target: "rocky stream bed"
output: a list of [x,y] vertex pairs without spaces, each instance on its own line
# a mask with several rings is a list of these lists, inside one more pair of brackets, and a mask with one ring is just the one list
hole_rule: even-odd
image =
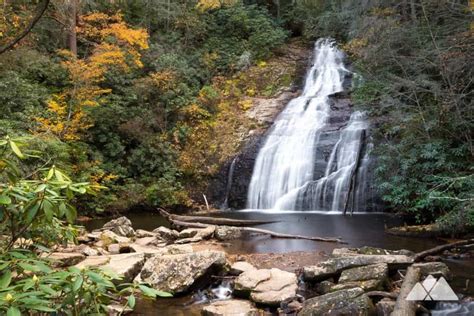
[[[230,226],[210,226],[206,228],[192,228],[177,230],[161,226],[151,231],[133,228],[130,220],[124,216],[108,222],[101,228],[81,234],[79,244],[57,249],[48,256],[62,266],[97,267],[111,270],[124,276],[122,282],[144,282],[156,289],[172,293],[175,298],[159,299],[154,303],[143,301],[134,311],[122,309],[119,304],[110,306],[110,315],[123,313],[166,315],[323,315],[400,315],[400,299],[407,273],[407,268],[414,269],[419,273],[418,279],[422,280],[429,275],[451,279],[452,274],[441,256],[428,256],[421,262],[415,262],[416,254],[408,250],[388,250],[370,247],[350,248],[335,248],[331,254],[300,252],[284,254],[269,254],[260,257],[226,253],[224,245],[242,237],[241,231]],[[428,313],[433,304],[417,304],[413,302],[413,311]],[[468,309],[470,297],[459,297]]]

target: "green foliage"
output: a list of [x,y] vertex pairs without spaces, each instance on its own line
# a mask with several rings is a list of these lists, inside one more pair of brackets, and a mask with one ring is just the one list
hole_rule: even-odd
[[107,305],[114,302],[120,303],[133,309],[135,305],[135,296],[142,294],[150,298],[154,298],[158,296],[169,297],[170,294],[150,288],[143,284],[134,284],[126,283],[116,286],[113,282],[117,283],[123,278],[113,272],[102,269],[81,269],[70,267],[64,270],[59,270],[52,268],[53,262],[47,259],[37,257],[32,251],[16,249],[0,254],[1,273],[0,278],[0,312],[15,315],[24,312],[42,312],[59,313],[63,315],[102,315],[108,312]]
[[42,158],[33,153],[24,153],[20,150],[21,140],[14,140],[6,136],[0,143],[0,177],[1,181],[0,186],[0,234],[10,236],[6,241],[7,249],[11,248],[19,238],[28,238],[42,245],[47,245],[68,236],[61,234],[44,234],[49,228],[56,228],[57,232],[62,225],[58,220],[64,219],[71,224],[75,219],[77,214],[75,207],[70,203],[75,194],[91,193],[93,189],[88,183],[76,183],[54,166],[48,169],[42,168],[35,170],[30,174],[25,174],[18,162],[27,158],[34,159]]
[[356,71],[362,74],[363,80],[355,88],[353,95],[356,105],[367,110],[377,123],[375,152],[378,157],[377,179],[382,196],[390,207],[415,219],[419,222],[431,222],[437,220],[446,231],[460,233],[473,228],[472,216],[473,202],[472,171],[473,143],[468,131],[474,128],[469,112],[473,100],[464,92],[472,89],[472,64],[467,47],[470,39],[465,30],[469,28],[469,14],[463,7],[449,8],[447,3],[423,3],[415,11],[416,15],[406,19],[407,12],[389,5],[369,8],[353,23],[352,36],[344,48],[356,61]]

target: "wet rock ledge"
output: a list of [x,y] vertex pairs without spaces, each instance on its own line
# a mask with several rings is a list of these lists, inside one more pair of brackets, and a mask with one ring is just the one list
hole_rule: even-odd
[[[368,247],[335,249],[327,260],[305,266],[299,271],[290,272],[275,268],[260,269],[243,260],[232,261],[230,256],[220,249],[221,242],[215,239],[225,234],[227,240],[242,236],[221,231],[215,226],[199,229],[184,229],[180,231],[161,226],[152,231],[135,230],[128,218],[122,217],[105,224],[101,229],[83,233],[78,239],[80,245],[72,245],[44,255],[56,260],[58,266],[95,267],[111,270],[123,276],[122,282],[143,282],[156,289],[179,296],[198,290],[210,293],[206,302],[200,305],[203,315],[287,315],[390,315],[397,312],[399,297],[407,277],[407,268],[416,270],[421,281],[427,276],[450,278],[449,268],[442,262],[414,263],[415,254],[407,250],[393,251]],[[110,315],[126,313],[115,305],[110,307]],[[412,311],[423,310],[424,306],[413,303]],[[225,284],[224,295],[218,290]]]

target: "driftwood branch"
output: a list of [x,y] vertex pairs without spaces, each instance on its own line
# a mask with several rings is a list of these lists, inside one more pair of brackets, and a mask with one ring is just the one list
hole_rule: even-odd
[[414,261],[416,262],[420,261],[426,257],[432,255],[434,255],[440,253],[444,251],[463,246],[463,247],[467,246],[471,246],[474,245],[474,239],[467,239],[469,240],[464,240],[452,243],[441,245],[418,253],[414,256]]
[[420,268],[409,266],[404,279],[395,305],[394,310],[391,314],[391,316],[415,316],[417,307],[416,302],[417,301],[405,300],[415,285],[420,280],[421,276]]
[[356,189],[357,175],[360,165],[360,161],[361,159],[365,136],[365,130],[362,130],[359,137],[360,137],[360,143],[357,154],[354,167],[351,170],[349,187],[348,192],[345,199],[344,208],[343,214],[345,215],[347,211],[349,204],[349,199],[352,194],[352,208],[351,215],[355,207],[354,206]]
[[218,225],[241,226],[249,226],[273,223],[277,221],[259,220],[241,220],[224,218],[201,216],[187,216],[171,214],[163,209],[159,208],[158,210],[162,216],[171,221],[172,220],[184,222],[190,222],[207,224],[214,225]]
[[28,24],[24,30],[19,34],[11,41],[5,45],[1,47],[0,48],[0,54],[1,54],[11,49],[27,35],[30,33],[33,28],[43,15],[47,8],[50,2],[50,0],[42,0],[38,5],[36,9],[36,14]]
[[[288,234],[279,233],[268,230],[261,229],[249,227],[243,227],[229,226],[229,227],[240,230],[240,231],[260,234],[264,234],[269,235],[274,238],[300,239],[316,241],[344,243],[341,239],[337,238],[314,237]],[[176,226],[186,227],[191,228],[206,228],[210,226],[218,226],[220,225],[205,224],[197,222],[187,222],[171,219],[173,218],[166,218],[170,223]]]

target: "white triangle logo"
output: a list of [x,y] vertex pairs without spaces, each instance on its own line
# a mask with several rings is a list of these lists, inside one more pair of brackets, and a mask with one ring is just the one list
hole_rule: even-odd
[[440,301],[457,301],[458,297],[452,289],[447,282],[444,277],[440,277],[437,281],[432,275],[428,275],[428,276],[422,283],[418,282],[415,285],[408,295],[406,300],[413,301],[431,300]]

